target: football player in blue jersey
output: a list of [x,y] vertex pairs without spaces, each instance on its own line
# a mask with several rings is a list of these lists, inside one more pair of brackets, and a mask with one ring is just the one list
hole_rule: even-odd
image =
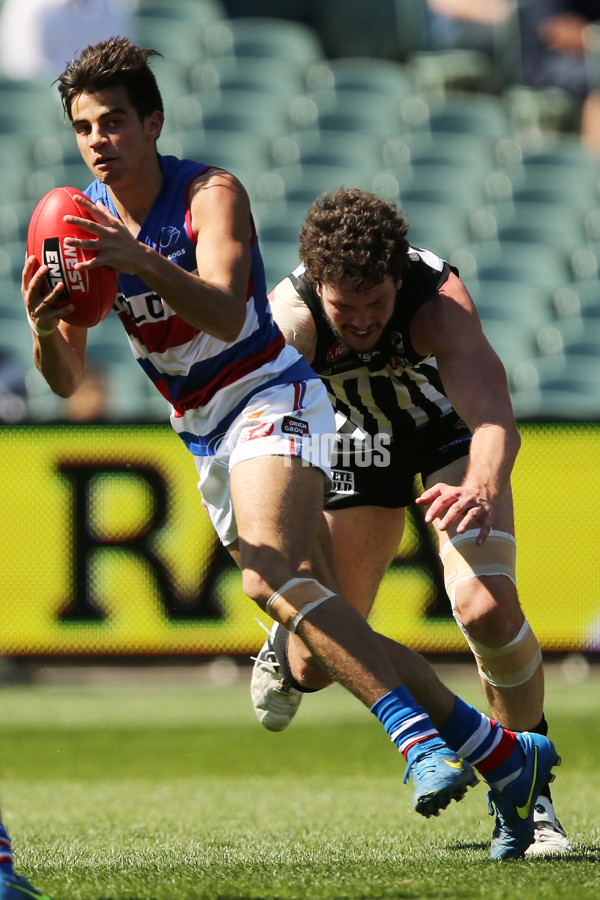
[[[156,52],[135,47],[128,39],[114,38],[83,50],[58,79],[59,92],[82,157],[94,178],[79,203],[92,220],[67,214],[63,221],[87,229],[90,238],[68,237],[68,245],[93,251],[92,259],[75,264],[79,271],[108,265],[119,273],[119,293],[115,305],[137,361],[172,407],[171,424],[194,457],[204,502],[217,533],[242,570],[244,591],[287,632],[299,635],[320,675],[338,681],[374,713],[402,754],[415,784],[414,806],[423,816],[435,815],[477,781],[473,765],[490,785],[490,797],[505,825],[491,845],[494,859],[521,856],[533,833],[532,796],[559,761],[553,743],[541,735],[515,734],[467,705],[438,682],[431,706],[439,728],[405,686],[404,657],[391,660],[363,616],[341,595],[326,548],[329,537],[323,514],[323,492],[330,478],[330,446],[312,438],[335,434],[334,413],[323,384],[304,358],[285,339],[273,319],[267,297],[264,271],[247,193],[236,178],[213,161],[202,163],[159,154],[157,144],[164,121],[162,99],[148,61]],[[62,282],[43,295],[47,268],[30,255],[25,262],[22,290],[34,344],[34,363],[58,395],[69,396],[80,384],[85,368],[87,329],[66,321],[74,306],[61,304]]]

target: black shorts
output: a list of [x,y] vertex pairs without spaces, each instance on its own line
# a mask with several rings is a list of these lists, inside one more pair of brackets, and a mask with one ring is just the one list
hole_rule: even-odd
[[367,453],[364,446],[339,436],[337,454],[332,461],[333,489],[325,496],[324,509],[330,510],[360,506],[378,506],[388,508],[404,508],[414,500],[414,480],[419,473],[424,481],[429,475],[456,460],[468,455],[471,441],[471,432],[460,418],[454,413],[436,422],[424,426],[402,440],[385,444],[386,435],[375,436]]

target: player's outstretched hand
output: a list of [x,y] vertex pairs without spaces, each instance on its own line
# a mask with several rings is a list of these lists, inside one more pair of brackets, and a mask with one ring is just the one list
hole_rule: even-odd
[[425,516],[425,521],[430,524],[434,519],[439,518],[439,528],[443,531],[447,530],[451,525],[456,524],[456,533],[463,533],[468,530],[479,528],[479,533],[475,543],[482,544],[488,536],[492,526],[491,504],[487,498],[483,498],[466,486],[459,486],[442,483],[437,483],[424,491],[416,500],[419,505],[428,506]]

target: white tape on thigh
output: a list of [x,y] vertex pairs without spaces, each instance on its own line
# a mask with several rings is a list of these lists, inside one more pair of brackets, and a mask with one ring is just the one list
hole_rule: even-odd
[[462,534],[454,535],[441,551],[440,556],[443,565],[445,585],[453,610],[455,605],[457,585],[468,579],[491,575],[504,575],[516,584],[515,570],[516,566],[516,543],[513,534],[492,529],[483,545],[475,544],[479,529],[471,529]]
[[516,687],[528,681],[533,675],[543,660],[538,641],[527,620],[525,620],[517,636],[505,646],[500,648],[490,648],[474,640],[465,628],[459,624],[476,660],[480,676],[495,687]]
[[278,591],[274,592],[266,603],[265,610],[270,616],[286,628],[290,632],[294,633],[301,619],[326,600],[337,595],[312,578],[293,578],[284,584]]

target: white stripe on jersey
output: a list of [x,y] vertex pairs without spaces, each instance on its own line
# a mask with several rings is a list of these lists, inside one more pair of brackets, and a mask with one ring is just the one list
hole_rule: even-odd
[[[352,382],[352,392],[356,391],[360,397],[361,407],[377,422],[377,432],[393,435],[392,421],[377,404],[373,396],[371,382],[371,377],[387,377],[393,387],[398,410],[412,417],[417,427],[427,424],[431,419],[425,410],[413,402],[407,386],[398,378],[399,374],[406,376],[417,386],[420,394],[440,409],[442,415],[449,414],[453,409],[447,397],[435,388],[426,375],[420,373],[417,367],[395,370],[389,365],[376,372],[369,372],[362,366],[332,378],[325,378],[334,407],[338,409],[340,405],[352,408],[352,422],[357,428],[372,431],[365,420],[366,416],[349,397],[347,390],[348,382]],[[426,360],[428,366],[438,368],[434,358]]]

